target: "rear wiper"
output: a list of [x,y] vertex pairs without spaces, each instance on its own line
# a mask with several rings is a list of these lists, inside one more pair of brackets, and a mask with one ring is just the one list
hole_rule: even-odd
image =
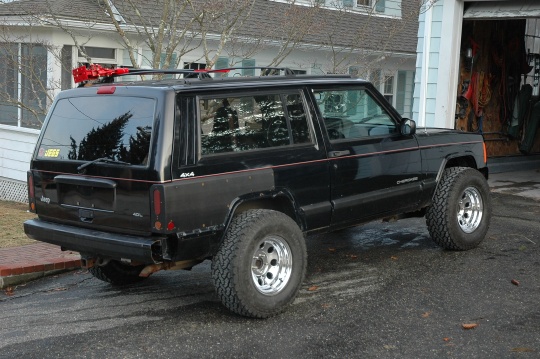
[[89,162],[83,164],[77,167],[78,172],[80,172],[87,167],[96,163],[102,162],[106,163],[110,163],[126,165],[130,165],[130,163],[122,161],[116,160],[110,158],[102,157],[103,158],[98,158]]

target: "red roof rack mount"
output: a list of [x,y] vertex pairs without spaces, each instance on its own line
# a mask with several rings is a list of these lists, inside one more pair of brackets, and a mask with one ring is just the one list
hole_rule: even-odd
[[275,74],[275,71],[284,72],[286,76],[295,76],[294,72],[288,68],[284,67],[240,67],[234,68],[212,69],[141,69],[119,68],[111,68],[113,69],[104,68],[98,64],[93,64],[88,67],[84,66],[77,68],[72,71],[75,83],[79,83],[91,80],[100,80],[100,82],[112,82],[112,78],[129,74],[134,75],[163,74],[185,74],[196,75],[200,78],[210,78],[209,73],[229,73],[230,71],[244,69],[260,69],[262,75],[270,75]]
[[79,83],[85,81],[98,79],[101,77],[111,77],[129,73],[129,68],[120,68],[110,69],[104,68],[100,65],[96,64],[92,64],[89,68],[82,66],[77,68],[72,71],[75,83]]
[[204,77],[210,77],[206,74],[216,72],[229,72],[229,69],[210,70],[200,69],[196,70],[190,69],[141,69],[119,68],[107,69],[98,64],[93,64],[89,67],[83,66],[76,68],[72,71],[75,83],[80,83],[85,81],[102,79],[102,82],[112,82],[111,79],[118,76],[129,75],[168,74],[193,74]]

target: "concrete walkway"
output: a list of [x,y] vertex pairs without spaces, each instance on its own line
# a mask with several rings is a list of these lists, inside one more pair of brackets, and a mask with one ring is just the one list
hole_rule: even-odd
[[492,192],[510,194],[531,198],[536,200],[540,200],[540,169],[535,170],[517,171],[491,174],[488,182]]
[[[0,249],[0,289],[12,287],[25,282],[63,271],[80,268],[80,257],[78,253],[69,251],[63,251],[57,246],[45,243],[38,243],[19,247]],[[503,193],[527,197],[540,201],[540,168],[521,171],[513,171],[490,174],[489,184],[492,192]]]

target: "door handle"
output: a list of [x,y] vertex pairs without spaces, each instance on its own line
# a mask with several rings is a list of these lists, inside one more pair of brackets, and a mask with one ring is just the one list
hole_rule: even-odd
[[345,150],[341,151],[331,151],[328,153],[329,157],[340,157],[350,155],[350,151],[348,150]]

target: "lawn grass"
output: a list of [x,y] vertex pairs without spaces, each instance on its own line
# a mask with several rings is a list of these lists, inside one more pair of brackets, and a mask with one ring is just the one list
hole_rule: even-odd
[[23,222],[28,219],[34,218],[36,215],[32,213],[28,212],[28,204],[6,201],[0,201],[0,248],[4,248],[20,246],[33,243],[36,243],[36,241],[29,239],[24,232],[23,227]]

